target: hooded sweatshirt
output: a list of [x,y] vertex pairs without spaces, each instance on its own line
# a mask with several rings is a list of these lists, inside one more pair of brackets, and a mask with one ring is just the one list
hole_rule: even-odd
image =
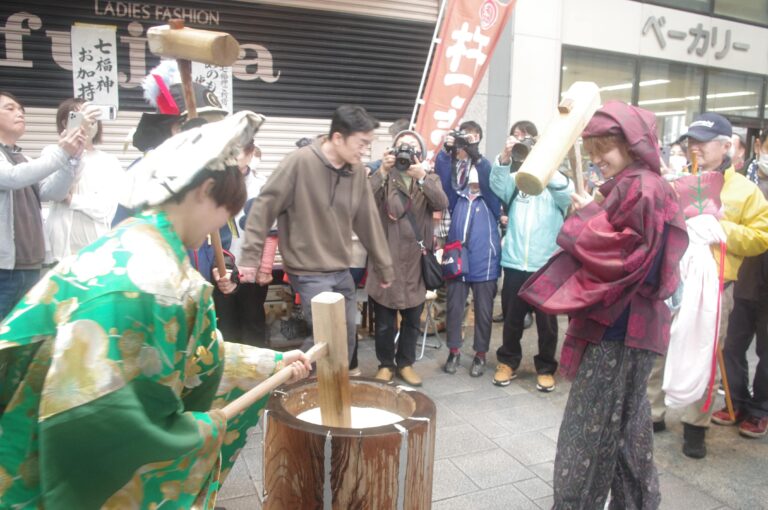
[[316,140],[313,144],[297,150],[285,157],[263,186],[248,215],[240,265],[244,267],[259,267],[265,240],[275,219],[278,223],[279,246],[285,269],[289,274],[310,275],[346,270],[352,267],[352,234],[356,233],[368,253],[375,271],[383,282],[393,282],[394,273],[391,255],[363,164],[345,165],[340,169],[334,167],[323,154],[321,148],[323,140]]

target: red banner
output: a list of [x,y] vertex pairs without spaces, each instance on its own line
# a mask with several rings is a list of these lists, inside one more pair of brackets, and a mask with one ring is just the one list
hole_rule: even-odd
[[422,98],[415,129],[424,136],[431,160],[439,148],[445,135],[459,124],[484,74],[496,44],[515,4],[515,0],[510,0],[505,4],[495,0],[447,0],[447,5],[431,70]]

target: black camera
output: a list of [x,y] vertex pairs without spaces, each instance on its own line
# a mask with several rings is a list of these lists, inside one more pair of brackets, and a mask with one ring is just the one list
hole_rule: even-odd
[[407,171],[410,166],[416,163],[417,149],[408,143],[402,143],[397,147],[389,151],[395,156],[395,163],[394,165],[396,169],[402,172]]
[[452,149],[455,150],[460,149],[464,149],[472,143],[469,138],[470,138],[471,134],[464,131],[457,130],[453,130],[448,134],[454,138],[454,141]]
[[512,162],[521,163],[526,159],[531,149],[535,143],[535,139],[529,136],[524,138],[520,141],[512,146],[511,153]]

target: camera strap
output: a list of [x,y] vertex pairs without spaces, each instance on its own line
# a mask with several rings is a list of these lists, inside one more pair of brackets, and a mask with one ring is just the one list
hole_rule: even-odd
[[407,215],[409,215],[412,205],[412,199],[409,194],[407,200],[405,198],[406,193],[399,189],[396,189],[397,194],[398,194],[403,202],[404,208],[403,214],[398,217],[394,216],[391,212],[389,208],[389,183],[390,179],[388,177],[385,183],[385,199],[383,205],[388,218],[393,222],[397,222],[398,221]]
[[406,215],[413,230],[417,243],[422,251],[422,254],[426,253],[427,249],[425,245],[422,237],[419,233],[413,213],[411,209],[411,203],[410,196],[407,204],[405,199],[401,193],[399,195],[406,209],[404,216]]

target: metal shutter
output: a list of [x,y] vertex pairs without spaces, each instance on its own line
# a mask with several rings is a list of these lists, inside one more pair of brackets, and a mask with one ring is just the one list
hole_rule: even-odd
[[[235,109],[254,109],[272,117],[328,118],[340,103],[360,103],[381,120],[390,121],[409,115],[414,102],[435,23],[383,16],[389,10],[417,12],[416,6],[430,4],[425,0],[410,4],[401,1],[377,2],[365,0],[352,9],[353,1],[339,3],[347,12],[330,11],[334,4],[323,4],[322,10],[305,8],[314,2],[291,2],[292,6],[231,1],[205,2],[198,0],[187,0],[173,3],[173,9],[187,9],[198,21],[215,20],[220,24],[200,27],[231,32],[251,57],[261,51],[263,56],[270,55],[274,66],[272,75],[256,77],[258,71],[266,73],[268,63],[265,57],[257,64],[239,65],[242,76],[250,79],[234,78]],[[16,94],[30,107],[55,107],[59,101],[71,95],[71,74],[53,60],[65,63],[68,57],[68,31],[74,21],[117,25],[118,30],[118,69],[133,79],[141,79],[159,60],[147,51],[135,53],[129,60],[129,42],[140,45],[147,29],[164,21],[152,18],[151,4],[95,0],[73,0],[65,3],[40,0],[0,2],[0,27],[5,26],[5,33],[0,35],[0,87]],[[140,88],[120,86],[121,110],[147,110]],[[24,67],[9,61],[8,37],[18,39],[20,32],[24,59],[32,67]],[[108,6],[147,6],[148,20],[140,9],[128,14],[102,15]],[[10,15],[26,18],[16,30],[7,23]]]

